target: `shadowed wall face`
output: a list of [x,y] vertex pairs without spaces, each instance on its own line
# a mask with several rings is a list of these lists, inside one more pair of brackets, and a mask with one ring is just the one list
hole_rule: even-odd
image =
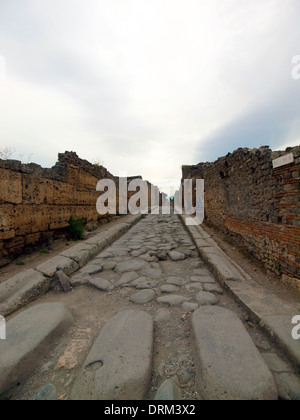
[[288,152],[272,152],[268,147],[258,149],[240,149],[215,162],[183,167],[183,179],[191,179],[203,178],[205,182],[205,202],[206,222],[212,225],[228,235],[233,241],[249,251],[253,255],[261,261],[265,263],[266,267],[282,275],[283,280],[290,283],[300,291],[300,182],[300,147],[295,147],[287,153],[294,153],[294,162],[273,170],[272,161]]

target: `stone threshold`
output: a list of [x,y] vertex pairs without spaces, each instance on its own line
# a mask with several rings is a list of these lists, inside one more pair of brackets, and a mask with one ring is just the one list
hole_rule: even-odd
[[49,291],[54,277],[59,267],[66,275],[70,276],[90,262],[93,258],[119,238],[141,220],[142,215],[131,215],[126,221],[110,227],[109,229],[94,236],[81,243],[71,247],[67,250],[39,265],[34,269],[25,270],[0,284],[0,314],[5,317],[10,315]]
[[274,294],[255,282],[251,276],[249,275],[219,247],[210,234],[208,234],[202,226],[187,226],[185,223],[186,215],[179,215],[181,220],[194,242],[200,255],[207,264],[214,275],[220,283],[235,299],[240,304],[246,309],[252,321],[256,322],[268,335],[284,352],[300,374],[300,341],[292,339],[292,331],[294,326],[292,323],[292,318],[300,313],[300,308],[286,303]]

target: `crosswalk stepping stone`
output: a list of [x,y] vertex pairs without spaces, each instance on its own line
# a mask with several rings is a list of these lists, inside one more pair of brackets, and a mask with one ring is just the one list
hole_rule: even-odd
[[206,306],[193,313],[192,322],[193,337],[196,363],[197,385],[197,390],[204,399],[211,400],[278,400],[278,391],[273,377],[261,355],[255,346],[242,323],[236,315],[230,311],[220,307]]
[[154,322],[152,316],[142,311],[126,311],[120,313],[106,323],[90,352],[76,381],[73,388],[71,398],[73,400],[139,400],[144,399],[149,389],[151,381],[154,338]]
[[72,323],[73,318],[67,306],[61,303],[45,303],[33,307],[19,314],[7,323],[7,339],[0,342],[0,396],[12,392],[16,386],[23,383],[33,372],[49,352],[50,348],[62,335]]

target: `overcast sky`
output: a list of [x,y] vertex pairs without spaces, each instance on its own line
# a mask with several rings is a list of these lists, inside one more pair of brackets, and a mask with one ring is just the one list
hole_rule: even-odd
[[181,165],[214,160],[240,147],[257,147],[268,145],[274,149],[300,144],[300,80],[293,80],[291,76],[293,56],[300,55],[300,0],[53,0],[0,0],[0,53],[6,60],[6,78],[0,81],[0,147],[11,146],[25,161],[33,152],[33,161],[47,167],[55,165],[58,153],[67,150],[76,151],[80,157],[93,161],[101,161],[116,176],[121,170],[133,175],[139,174],[151,181],[181,178]]

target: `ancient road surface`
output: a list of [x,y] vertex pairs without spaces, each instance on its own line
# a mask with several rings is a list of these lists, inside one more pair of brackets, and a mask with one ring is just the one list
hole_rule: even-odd
[[109,399],[113,398],[172,399],[271,399],[295,397],[299,391],[297,379],[292,368],[274,346],[248,318],[241,308],[220,287],[211,273],[200,258],[192,241],[178,218],[173,215],[149,215],[77,273],[70,279],[74,289],[69,293],[50,292],[35,303],[61,302],[68,306],[74,317],[74,324],[64,336],[56,342],[33,375],[12,394],[11,399]]

